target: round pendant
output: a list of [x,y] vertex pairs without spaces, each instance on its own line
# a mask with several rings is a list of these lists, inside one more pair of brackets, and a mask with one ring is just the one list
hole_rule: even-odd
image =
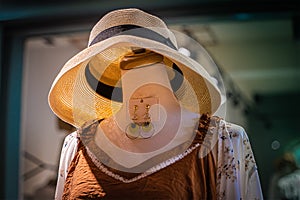
[[126,128],[126,136],[131,139],[135,139],[139,137],[140,127],[134,123],[130,123]]
[[153,124],[151,122],[147,122],[141,125],[141,127],[140,136],[145,139],[152,137],[152,136],[154,133],[155,132]]

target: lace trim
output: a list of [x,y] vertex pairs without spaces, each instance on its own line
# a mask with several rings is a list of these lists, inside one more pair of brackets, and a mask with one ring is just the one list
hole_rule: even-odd
[[[198,142],[194,145],[190,147],[182,153],[177,155],[150,168],[144,172],[137,176],[130,179],[125,178],[111,171],[103,164],[99,161],[95,155],[89,148],[86,144],[85,148],[88,155],[92,161],[102,172],[111,177],[122,182],[126,183],[130,183],[136,181],[152,174],[162,169],[167,167],[176,162],[182,159],[188,155],[202,144],[209,127],[211,125],[215,126],[216,124],[216,120],[211,120],[210,116],[207,114],[202,114],[199,121],[198,129],[196,129],[197,136],[199,137],[200,141],[201,142]],[[97,125],[104,119],[100,119],[102,120],[94,120],[91,122],[87,123],[81,127],[78,131],[78,135],[81,139],[85,139],[86,141],[90,141],[94,137],[92,137],[96,130]],[[212,124],[210,123],[215,122]],[[204,133],[206,134],[201,134]]]
[[101,163],[91,151],[86,146],[87,153],[93,162],[102,172],[111,177],[124,183],[130,183],[136,181],[152,174],[162,169],[167,167],[176,162],[182,159],[188,155],[194,150],[200,146],[200,144],[198,143],[193,146],[189,148],[182,153],[167,160],[157,165],[152,167],[146,171],[135,177],[130,179],[125,178],[111,171]]

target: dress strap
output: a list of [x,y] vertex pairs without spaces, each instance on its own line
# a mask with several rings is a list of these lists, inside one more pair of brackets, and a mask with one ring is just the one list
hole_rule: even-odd
[[196,133],[195,138],[193,142],[193,144],[200,143],[198,144],[202,144],[204,140],[209,129],[211,118],[208,114],[202,114],[199,120],[198,127],[198,129],[197,127],[195,131]]

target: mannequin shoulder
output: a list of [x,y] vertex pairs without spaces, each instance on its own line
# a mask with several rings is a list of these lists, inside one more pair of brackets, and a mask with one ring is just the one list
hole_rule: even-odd
[[63,145],[62,148],[63,151],[67,151],[69,149],[73,149],[77,147],[78,141],[79,140],[78,137],[78,132],[76,131],[73,132],[67,135],[64,139]]
[[226,128],[228,132],[231,136],[232,137],[237,137],[246,138],[248,137],[246,132],[244,128],[244,127],[241,126],[233,123],[228,122],[224,122],[226,123]]
[[211,126],[212,126],[218,129],[219,136],[222,138],[229,137],[227,138],[233,139],[237,138],[242,139],[248,139],[248,137],[244,127],[241,126],[237,124],[229,122],[221,118],[214,116],[211,119]]
[[64,140],[66,142],[74,141],[78,139],[78,131],[75,131],[67,135],[66,136]]

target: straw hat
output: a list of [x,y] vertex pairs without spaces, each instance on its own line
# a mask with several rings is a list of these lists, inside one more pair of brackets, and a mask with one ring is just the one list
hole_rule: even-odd
[[179,52],[175,36],[168,28],[162,20],[156,17],[138,9],[122,9],[113,11],[107,14],[95,25],[91,31],[87,48],[86,48],[70,59],[63,67],[54,81],[50,90],[48,99],[51,109],[60,119],[77,127],[81,126],[85,122],[90,120],[109,117],[119,110],[122,105],[122,97],[120,65],[120,60],[133,51],[134,48],[142,48],[148,51],[154,52],[163,56],[165,64],[169,66],[167,71],[174,91],[174,93],[178,100],[184,107],[193,112],[213,114],[219,107],[221,103],[221,94],[213,79],[204,68],[197,62],[191,58]]

